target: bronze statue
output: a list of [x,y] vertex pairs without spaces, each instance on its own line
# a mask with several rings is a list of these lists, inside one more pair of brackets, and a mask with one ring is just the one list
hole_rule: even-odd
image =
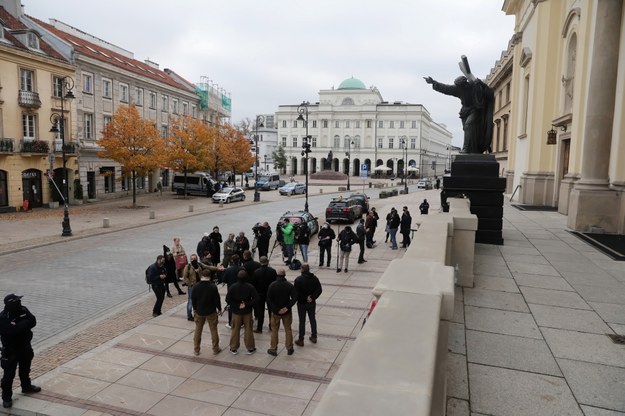
[[480,154],[492,151],[491,146],[493,127],[494,93],[491,88],[471,73],[467,58],[463,55],[459,66],[464,75],[456,78],[453,85],[448,85],[437,82],[430,77],[424,77],[425,81],[432,86],[434,90],[447,95],[458,97],[461,101],[462,106],[460,112],[464,133],[464,140],[461,153],[469,153]]
[[327,170],[332,169],[333,155],[333,154],[332,150],[330,150],[326,159],[324,169]]

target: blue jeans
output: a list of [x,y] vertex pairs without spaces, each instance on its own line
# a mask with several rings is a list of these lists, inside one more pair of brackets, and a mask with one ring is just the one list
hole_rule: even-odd
[[389,230],[391,243],[391,247],[392,249],[396,249],[398,248],[396,240],[396,234],[398,230],[397,228],[390,228]]
[[301,253],[303,262],[306,263],[308,262],[308,244],[300,244],[299,246]]
[[293,256],[293,244],[285,244],[285,255],[288,259],[288,263],[291,263]]
[[188,300],[187,303],[187,315],[188,319],[194,319],[192,307],[192,302],[191,300],[193,287],[187,287]]

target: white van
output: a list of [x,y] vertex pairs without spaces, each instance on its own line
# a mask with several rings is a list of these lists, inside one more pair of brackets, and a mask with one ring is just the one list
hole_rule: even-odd
[[[213,195],[215,182],[211,179],[209,175],[203,172],[186,173],[186,194],[198,194],[210,197]],[[173,178],[172,185],[172,191],[179,195],[183,195],[185,191],[185,175],[182,173],[176,173]]]
[[279,174],[264,174],[260,175],[256,184],[259,190],[266,190],[277,189],[281,186],[280,182],[280,178]]

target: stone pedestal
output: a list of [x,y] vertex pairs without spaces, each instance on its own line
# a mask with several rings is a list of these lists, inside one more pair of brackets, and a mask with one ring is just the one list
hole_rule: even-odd
[[502,233],[503,217],[503,194],[506,188],[506,177],[499,177],[499,164],[493,154],[461,154],[456,157],[451,167],[451,176],[443,177],[443,189],[441,193],[441,205],[446,213],[450,209],[446,198],[464,196],[471,200],[470,212],[478,217],[478,226],[475,237],[475,243],[503,245]]

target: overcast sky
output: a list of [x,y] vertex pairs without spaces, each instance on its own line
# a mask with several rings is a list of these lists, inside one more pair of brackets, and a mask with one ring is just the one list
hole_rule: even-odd
[[174,1],[152,0],[22,0],[26,13],[45,21],[54,18],[130,51],[140,60],[149,59],[158,63],[161,69],[170,68],[192,82],[199,82],[202,76],[208,77],[229,93],[232,99],[232,123],[262,113],[274,113],[280,104],[297,104],[303,101],[318,102],[318,90],[337,87],[343,80],[352,76],[361,80],[368,86],[377,86],[385,101],[400,101],[424,105],[437,123],[444,123],[454,135],[453,144],[462,144],[462,131],[458,113],[460,106],[458,99],[433,92],[421,77],[429,75],[441,82],[450,83],[459,75],[458,62],[462,53],[468,56],[473,74],[483,79],[506,48],[513,33],[514,19],[500,11],[504,0],[219,0],[180,0]]

